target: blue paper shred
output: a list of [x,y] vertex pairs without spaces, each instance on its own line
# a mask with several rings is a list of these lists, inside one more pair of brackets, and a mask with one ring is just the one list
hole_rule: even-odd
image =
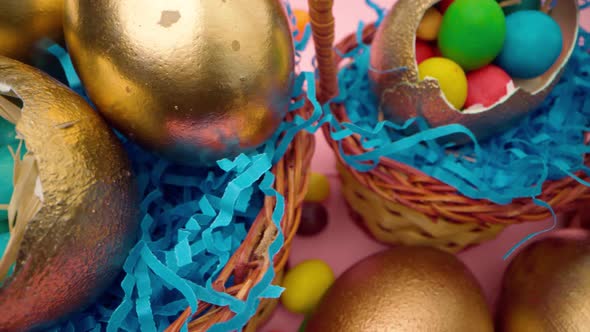
[[[356,36],[359,46],[342,56],[351,61],[339,73],[339,94],[332,101],[344,104],[353,123],[341,123],[332,116],[328,107],[324,109],[330,127],[332,139],[339,142],[340,152],[347,163],[358,171],[365,172],[374,169],[382,157],[390,158],[407,164],[455,188],[458,193],[474,199],[486,199],[499,204],[507,204],[518,198],[532,199],[537,204],[553,211],[550,205],[537,199],[546,181],[571,177],[583,185],[590,185],[574,174],[588,171],[584,164],[584,155],[589,149],[584,143],[584,134],[590,127],[590,109],[588,99],[590,88],[590,58],[589,33],[580,28],[580,42],[573,54],[560,81],[542,105],[510,130],[479,143],[468,129],[460,125],[452,124],[430,129],[423,118],[410,119],[403,126],[387,121],[379,122],[377,117],[379,101],[370,88],[368,72],[374,70],[369,64],[371,47],[362,43],[363,22],[359,22]],[[356,155],[343,154],[342,139],[357,134],[367,151]],[[446,146],[437,143],[435,139],[456,134],[467,135],[472,142],[461,147]],[[370,0],[366,0],[367,5],[376,11],[379,23],[385,12]],[[419,131],[408,136],[403,130],[410,125],[418,125]],[[590,7],[586,1],[580,5],[580,11]],[[392,72],[405,68],[390,68]],[[451,147],[454,153],[448,153]]]
[[[241,330],[254,314],[262,298],[278,298],[283,289],[272,284],[275,269],[268,269],[259,283],[254,286],[246,300],[240,300],[228,294],[214,290],[212,284],[231,256],[246,238],[248,230],[264,205],[265,196],[275,197],[277,202],[272,216],[273,222],[280,232],[269,248],[268,259],[272,260],[284,243],[280,225],[285,206],[284,198],[273,189],[274,179],[271,168],[285,153],[296,134],[304,130],[313,134],[322,123],[323,109],[315,98],[315,81],[313,73],[302,72],[296,76],[290,112],[300,109],[308,100],[314,108],[309,120],[296,115],[293,120],[283,122],[273,137],[255,152],[240,155],[233,159],[219,160],[216,167],[205,169],[175,165],[146,151],[119,135],[132,161],[142,200],[140,208],[142,214],[139,241],[129,254],[117,283],[97,302],[54,327],[50,331],[163,331],[188,307],[196,313],[200,301],[220,306],[227,306],[236,314],[230,321],[212,326],[211,331]],[[64,69],[69,86],[88,100],[67,52],[54,43],[47,51],[57,57]],[[295,44],[297,62],[301,59],[299,52],[305,48],[311,34],[309,26],[305,29],[303,40]],[[290,6],[286,3],[290,18],[294,21]],[[185,323],[182,331],[188,331]],[[307,92],[303,87],[311,87]],[[231,286],[233,279],[226,286]]]

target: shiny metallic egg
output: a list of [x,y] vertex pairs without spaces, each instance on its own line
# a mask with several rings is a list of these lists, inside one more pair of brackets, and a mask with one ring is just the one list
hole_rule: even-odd
[[[529,112],[540,105],[558,81],[578,41],[578,20],[579,14],[577,0],[558,0],[550,15],[559,25],[563,34],[563,49],[558,59],[550,69],[541,76],[529,80],[513,79],[515,87],[500,101],[486,108],[478,108],[461,111],[452,106],[442,94],[438,82],[434,80],[419,81],[418,66],[416,62],[415,49],[416,31],[426,11],[438,2],[438,0],[399,0],[393,6],[378,28],[372,44],[370,62],[373,69],[369,73],[373,89],[380,101],[380,109],[386,119],[399,123],[418,116],[424,117],[432,128],[452,124],[460,124],[471,130],[478,139],[484,139],[509,128]],[[444,139],[459,143],[468,142],[468,137],[454,135]]]
[[[4,279],[0,289],[0,331],[24,331],[34,328],[41,328],[75,311],[82,309],[103,293],[119,273],[122,265],[136,240],[139,223],[139,196],[129,162],[122,145],[106,123],[80,96],[38,70],[6,57],[0,57],[0,115],[16,125],[16,131],[26,145],[27,154],[15,164],[15,189],[9,207],[9,218],[16,221],[7,249],[0,262],[0,270],[14,264],[13,273]],[[22,109],[8,98],[22,100]]]
[[28,57],[36,42],[45,37],[56,40],[62,39],[62,24],[63,18],[64,0],[2,0],[0,3],[0,55],[22,60]]
[[67,46],[76,69],[90,98],[100,111],[115,128],[142,146],[178,163],[197,165],[208,165],[221,158],[230,157],[257,147],[273,135],[288,110],[294,78],[294,47],[289,21],[280,0],[243,0],[221,1],[199,0],[192,1],[118,0],[90,1],[66,0],[64,27]]

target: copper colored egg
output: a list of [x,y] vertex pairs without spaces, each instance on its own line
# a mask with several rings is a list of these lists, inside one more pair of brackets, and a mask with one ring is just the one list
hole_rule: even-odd
[[[16,125],[16,131],[25,143],[28,152],[15,170],[15,190],[10,203],[9,218],[16,217],[16,224],[8,248],[0,262],[0,270],[14,262],[14,270],[11,276],[7,277],[0,288],[0,331],[24,331],[34,328],[41,328],[58,319],[89,304],[107,288],[116,277],[131,248],[135,243],[139,223],[138,212],[138,193],[124,149],[103,119],[79,96],[53,79],[33,68],[11,59],[0,57],[0,114]],[[21,110],[10,98],[19,98],[24,105]]]
[[18,59],[26,59],[33,48],[34,44],[42,38],[60,39],[62,36],[62,27],[64,0],[2,0],[0,3],[0,55]]
[[294,76],[294,48],[289,22],[280,0],[187,1],[127,0],[110,0],[94,1],[66,0],[64,28],[67,45],[76,68],[91,100],[114,127],[143,146],[179,163],[199,165],[206,164],[255,148],[267,140],[277,129],[288,109]]
[[394,247],[368,257],[351,267],[339,277],[325,295],[307,325],[305,332],[324,332],[328,331],[349,332],[414,332],[418,331],[441,332],[493,332],[492,318],[480,287],[474,277],[464,264],[451,254],[425,247]]
[[573,230],[567,230],[533,243],[516,256],[509,266],[503,279],[502,292],[498,306],[497,331],[506,332],[549,331],[554,332],[584,332],[590,330],[590,238],[589,233],[585,232],[581,235]]
[[[369,73],[373,88],[380,101],[380,108],[385,118],[397,123],[401,123],[409,119],[420,116],[426,119],[432,128],[449,124],[460,124],[471,130],[478,139],[484,139],[509,128],[533,109],[540,105],[558,81],[578,41],[578,19],[579,13],[577,0],[558,0],[550,15],[560,24],[563,35],[563,47],[560,57],[552,67],[543,75],[529,80],[514,80],[514,89],[494,105],[461,111],[451,106],[442,94],[438,84],[435,80],[419,81],[415,53],[415,46],[416,31],[425,12],[439,1],[435,0],[399,0],[393,6],[379,27],[372,44],[370,62],[373,69]],[[469,138],[455,135],[444,139],[459,143],[465,143]]]

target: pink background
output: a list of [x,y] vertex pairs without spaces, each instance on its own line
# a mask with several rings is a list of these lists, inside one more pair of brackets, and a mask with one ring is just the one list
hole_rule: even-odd
[[[328,228],[317,236],[309,238],[295,237],[289,265],[293,266],[306,259],[321,259],[327,262],[337,275],[359,260],[386,247],[372,240],[360,230],[347,214],[341,194],[335,164],[335,158],[322,135],[317,133],[317,148],[312,165],[313,170],[327,175],[331,181],[331,196],[327,203],[330,215],[330,222]],[[502,275],[507,263],[502,257],[511,248],[530,233],[551,227],[552,220],[541,222],[511,226],[495,240],[458,254],[459,258],[469,266],[482,285],[489,303],[492,308],[497,296]],[[373,11],[366,6],[364,0],[336,0],[334,10],[336,21],[336,41],[357,30],[359,19],[368,23],[377,19]],[[290,313],[279,306],[270,322],[261,328],[260,332],[296,332],[304,316]],[[300,70],[311,70],[310,61],[314,47],[310,44],[304,53]],[[293,9],[307,9],[307,0],[290,0]],[[396,0],[375,0],[380,6],[389,8]],[[590,22],[585,17],[583,22]]]

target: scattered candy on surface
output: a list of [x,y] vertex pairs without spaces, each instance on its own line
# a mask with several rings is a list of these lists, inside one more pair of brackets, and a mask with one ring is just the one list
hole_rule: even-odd
[[330,192],[330,184],[328,179],[325,175],[316,172],[312,172],[309,177],[309,183],[308,190],[304,199],[305,201],[310,202],[322,202],[326,200],[329,196]]
[[301,41],[305,32],[305,27],[309,24],[310,20],[309,13],[305,10],[298,9],[294,9],[293,12],[293,16],[295,17],[296,21],[296,26],[294,27],[298,32],[297,36],[294,38],[298,41]]
[[438,45],[443,55],[459,64],[464,70],[474,70],[482,67],[492,62],[502,49],[506,35],[506,20],[502,9],[495,0],[456,0],[449,7],[443,17],[438,38]]
[[438,3],[438,6],[437,6],[441,14],[445,14],[445,13],[448,8],[455,0],[443,0]]
[[437,80],[444,95],[451,105],[458,109],[462,108],[465,102],[467,95],[467,78],[462,68],[457,64],[451,60],[439,57],[433,57],[421,63],[418,68],[419,74],[419,79],[423,80],[428,77],[433,78]]
[[563,46],[563,38],[561,29],[558,23],[548,15],[540,11],[525,10],[513,13],[506,18],[506,24],[507,32],[504,47],[495,62],[514,78],[530,79],[543,74],[553,65],[560,56]]
[[316,259],[312,259],[300,263],[287,272],[283,281],[283,286],[285,290],[281,296],[281,301],[284,307],[289,311],[294,313],[307,314],[313,311],[321,299],[323,295],[336,279],[331,268],[323,261]]
[[432,41],[437,39],[437,38],[442,20],[442,16],[440,12],[436,8],[432,7],[426,11],[419,26],[417,30],[417,38],[427,41]]
[[466,101],[464,107],[467,108],[476,105],[481,105],[485,107],[488,107],[496,103],[508,93],[508,85],[513,79],[502,69],[494,65],[489,65],[471,72],[467,73],[468,88]]
[[416,52],[416,60],[418,64],[419,64],[428,59],[436,56],[436,51],[434,46],[426,42],[420,40],[416,40],[416,46],[415,44]]
[[[515,12],[525,10],[539,10],[541,7],[541,0],[520,0],[520,4],[516,4],[502,7],[504,12],[506,16],[507,15],[508,15]],[[500,3],[507,0],[498,0],[499,4]]]
[[326,207],[322,204],[317,202],[304,202],[302,208],[300,223],[299,227],[297,231],[297,235],[304,236],[312,236],[318,234],[323,231],[326,227],[328,223],[328,211]]

